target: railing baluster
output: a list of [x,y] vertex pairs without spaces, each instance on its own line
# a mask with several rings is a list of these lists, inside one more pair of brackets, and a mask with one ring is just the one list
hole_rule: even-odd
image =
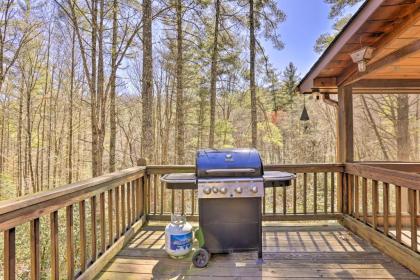
[[264,196],[262,200],[262,212],[264,216],[266,212],[266,196]]
[[137,211],[137,219],[139,219],[141,214],[143,213],[143,202],[141,194],[142,192],[142,186],[143,188],[142,182],[143,182],[142,178],[138,178],[137,181],[136,187],[136,191]]
[[156,179],[158,179],[156,174],[154,174],[153,177],[153,202],[154,204],[153,208],[153,212],[156,216],[157,212],[157,194],[158,188],[157,183],[158,185],[158,180]]
[[331,213],[334,213],[335,211],[335,173],[333,172],[331,172]]
[[126,223],[126,208],[125,199],[126,195],[125,188],[125,184],[122,184],[120,187],[121,205],[121,233],[122,235],[125,233]]
[[358,176],[354,176],[354,217],[357,219],[359,219],[359,178]]
[[192,211],[191,209],[191,215],[194,215],[195,213],[195,191],[193,188],[191,191],[191,203],[192,203],[191,207]]
[[378,181],[374,180],[372,180],[372,203],[373,221],[373,228],[376,229],[377,229],[378,225],[378,214],[379,210],[378,193]]
[[86,209],[85,201],[83,200],[79,202],[79,209],[80,221],[79,219],[80,226],[79,224],[80,230],[80,262],[81,270],[82,272],[86,270],[86,219]]
[[16,255],[15,232],[15,228],[12,228],[5,231],[4,232],[4,253],[3,251],[4,257],[4,279],[7,280],[14,280],[16,277],[15,273]]
[[276,202],[276,188],[274,188],[276,187],[272,188],[273,195],[272,197],[273,213],[274,215],[277,212],[276,207],[277,209]]
[[113,235],[113,189],[109,189],[111,190],[108,190],[108,246],[110,247],[113,243],[114,240]]
[[183,216],[185,213],[185,193],[183,188],[181,191],[181,212]]
[[324,172],[324,191],[323,189],[324,195],[324,213],[327,213],[328,211],[328,173],[326,172]]
[[401,187],[399,186],[395,186],[396,204],[396,240],[401,243]]
[[127,182],[126,185],[126,198],[127,210],[126,215],[127,213],[126,225],[125,230],[127,230],[131,224],[131,191],[130,182]]
[[313,173],[313,187],[314,199],[313,203],[314,211],[315,215],[317,212],[317,173],[315,173],[317,172]]
[[37,219],[32,220],[30,224],[30,244],[31,250],[30,248],[31,256],[31,280],[36,280],[40,279],[40,222],[39,218],[35,218]]
[[51,279],[59,279],[59,259],[58,228],[58,211],[55,211],[50,214],[50,228],[51,250]]
[[296,179],[293,180],[293,214],[296,214],[297,212],[297,176]]
[[387,237],[389,234],[389,192],[389,184],[387,183],[383,183],[383,217],[384,233]]
[[104,253],[106,248],[105,244],[106,240],[106,236],[105,219],[105,194],[106,193],[102,192],[99,197],[100,203],[100,229],[101,243],[100,254],[102,254]]
[[303,213],[306,214],[307,212],[307,173],[304,173],[303,176],[304,176],[303,179]]
[[417,200],[416,194],[416,190],[412,189],[408,189],[408,199],[410,216],[411,242],[411,249],[416,252],[417,252],[417,246],[418,248],[417,241],[417,203],[416,198]]
[[66,257],[67,279],[73,279],[74,277],[74,251],[73,246],[74,242],[73,231],[73,205],[70,205],[66,207]]
[[151,175],[147,175],[146,177],[147,193],[146,197],[147,201],[147,214],[150,214],[151,212],[151,198],[152,200],[151,193]]
[[96,235],[96,196],[94,196],[90,198],[91,216],[91,260],[93,263],[96,259],[97,255],[97,248],[96,244],[97,240]]
[[362,177],[362,204],[363,220],[366,224],[368,223],[367,210],[367,178]]
[[115,207],[116,211],[115,215],[116,221],[116,235],[115,240],[119,239],[120,235],[121,235],[121,231],[120,210],[120,186],[117,186],[115,189]]
[[348,213],[349,215],[353,215],[353,202],[354,204],[353,193],[354,179],[353,175],[349,174],[347,177],[347,182],[348,198],[347,196],[348,204]]
[[175,211],[175,191],[173,188],[171,191],[171,213],[173,214]]
[[[283,214],[286,215],[287,213],[287,198],[286,196],[287,194],[286,189],[287,191],[286,187],[281,188],[283,189]],[[276,189],[275,187],[274,189]]]
[[164,194],[165,192],[164,185],[161,181],[160,183],[160,215],[163,215],[164,211]]
[[133,225],[135,223],[136,219],[136,212],[137,214],[136,207],[136,189],[135,184],[136,184],[134,180],[130,182],[131,186],[131,221],[131,225]]

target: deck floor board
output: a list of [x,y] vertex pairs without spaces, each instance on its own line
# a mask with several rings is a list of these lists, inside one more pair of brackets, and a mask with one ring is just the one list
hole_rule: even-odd
[[338,224],[319,225],[271,225],[263,227],[264,261],[262,265],[256,263],[257,252],[249,252],[220,255],[213,255],[207,268],[197,269],[191,264],[190,257],[180,260],[174,260],[168,257],[164,250],[164,227],[159,225],[149,225],[144,227],[130,242],[104,269],[97,279],[196,279],[220,278],[231,279],[320,279],[420,279],[416,275],[380,252],[365,241],[351,233]]

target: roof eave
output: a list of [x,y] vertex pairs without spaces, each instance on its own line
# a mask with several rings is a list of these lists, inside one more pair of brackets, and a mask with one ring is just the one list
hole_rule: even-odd
[[365,1],[362,5],[342,30],[318,59],[307,73],[300,82],[298,86],[299,93],[311,93],[314,86],[314,80],[319,74],[332,60],[340,51],[347,42],[357,33],[360,28],[378,8],[382,5],[384,0],[368,0],[370,1]]

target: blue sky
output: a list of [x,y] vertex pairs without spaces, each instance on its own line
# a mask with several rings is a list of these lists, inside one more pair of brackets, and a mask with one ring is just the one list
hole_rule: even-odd
[[[280,25],[279,29],[282,39],[285,44],[285,48],[281,50],[275,50],[270,42],[263,43],[271,62],[278,70],[282,70],[289,62],[293,62],[297,66],[299,73],[303,76],[308,71],[320,54],[315,53],[313,48],[316,40],[320,34],[330,31],[334,22],[328,18],[329,6],[322,0],[278,0],[278,5],[286,14],[287,18],[285,22]],[[358,7],[354,7],[347,12],[354,12]]]

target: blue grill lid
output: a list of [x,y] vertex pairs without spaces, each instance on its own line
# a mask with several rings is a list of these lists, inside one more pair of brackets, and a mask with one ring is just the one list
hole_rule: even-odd
[[201,150],[198,150],[196,156],[196,174],[198,178],[225,177],[259,177],[263,176],[263,168],[261,158],[257,150],[255,149],[205,149]]

